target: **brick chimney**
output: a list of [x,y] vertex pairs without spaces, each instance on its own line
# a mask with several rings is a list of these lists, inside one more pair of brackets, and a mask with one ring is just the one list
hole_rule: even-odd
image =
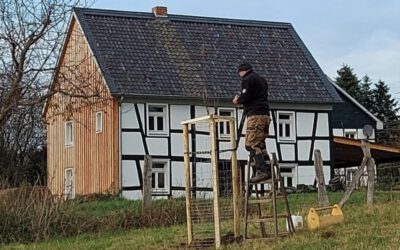
[[167,11],[167,7],[161,6],[157,6],[152,8],[152,11],[156,18],[157,17],[167,17],[168,13]]

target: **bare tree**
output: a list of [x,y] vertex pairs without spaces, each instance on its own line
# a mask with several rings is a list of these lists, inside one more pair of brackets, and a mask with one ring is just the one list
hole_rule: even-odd
[[[42,175],[45,171],[37,169],[35,161],[45,158],[37,155],[42,153],[45,140],[41,122],[41,112],[45,99],[57,92],[64,92],[59,88],[50,88],[58,57],[66,31],[73,6],[88,6],[87,2],[83,0],[1,0],[0,5],[0,171],[1,179],[6,178],[13,185],[17,185],[23,181],[32,178],[32,174]],[[70,89],[68,93],[73,95],[79,92]]]

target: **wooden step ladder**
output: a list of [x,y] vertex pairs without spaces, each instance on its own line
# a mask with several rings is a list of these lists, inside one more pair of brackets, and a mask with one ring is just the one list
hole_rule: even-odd
[[[272,160],[265,163],[272,165],[271,166],[271,171],[272,179],[254,184],[249,182],[250,178],[250,171],[254,175],[256,171],[255,166],[254,157],[249,155],[247,166],[246,191],[245,194],[245,229],[244,237],[246,240],[255,239],[274,239],[282,236],[286,236],[295,232],[294,228],[286,192],[284,185],[284,181],[280,174],[280,171],[277,159],[276,154],[272,152]],[[249,238],[249,224],[259,224],[261,232],[261,237],[257,238]],[[257,189],[259,184],[269,184],[270,190],[268,194]],[[249,218],[251,209],[252,206],[256,206],[256,218]],[[285,211],[282,213],[278,213],[277,204],[279,200],[282,203]],[[255,190],[255,196],[252,197],[253,187]],[[272,208],[267,209],[267,205],[272,206]],[[284,218],[286,223],[281,222]],[[266,209],[262,209],[264,205]]]

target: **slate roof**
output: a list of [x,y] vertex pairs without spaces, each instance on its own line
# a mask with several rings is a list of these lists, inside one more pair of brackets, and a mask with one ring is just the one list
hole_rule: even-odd
[[256,72],[265,77],[269,84],[269,97],[272,102],[327,103],[341,102],[340,98],[293,28],[291,24],[284,23],[173,15],[169,14],[168,17],[156,17],[151,13],[75,8],[75,13],[92,50],[105,77],[112,94],[132,96],[161,96],[202,98],[206,89],[208,96],[222,99],[231,98],[240,90],[240,79],[237,72],[238,63],[246,61],[252,64]]

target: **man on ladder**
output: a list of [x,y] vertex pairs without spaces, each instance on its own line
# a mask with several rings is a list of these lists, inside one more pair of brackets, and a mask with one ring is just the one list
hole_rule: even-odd
[[[247,63],[239,64],[239,74],[242,79],[241,88],[241,94],[232,99],[234,104],[243,104],[244,108],[244,112],[243,116],[247,114],[247,125],[245,141],[245,147],[250,153],[248,165],[250,168],[250,162],[255,162],[256,175],[249,179],[246,190],[245,215],[245,226],[244,235],[245,239],[249,239],[248,228],[248,223],[255,223],[260,225],[261,233],[262,238],[269,238],[272,234],[267,234],[267,230],[273,233],[274,238],[288,234],[283,232],[279,232],[279,225],[278,218],[284,218],[288,226],[288,233],[290,234],[294,232],[294,228],[286,192],[283,188],[281,194],[277,194],[276,188],[279,184],[282,188],[284,184],[281,177],[275,153],[272,154],[271,164],[274,169],[274,173],[272,177],[271,166],[266,164],[265,160],[269,159],[266,149],[266,139],[268,135],[271,120],[269,116],[268,91],[268,86],[266,80],[253,71],[251,65]],[[271,183],[271,189],[270,196],[266,197],[260,197],[256,184],[267,183]],[[249,204],[253,204],[258,206],[258,218],[249,218]],[[278,214],[277,203],[278,198],[283,201],[285,211]],[[272,209],[265,210],[261,209],[261,204],[267,205],[272,203]],[[251,188],[255,188],[256,199],[250,199],[251,195]]]
[[268,135],[271,119],[269,115],[268,90],[268,85],[266,80],[253,71],[252,66],[248,63],[241,63],[238,68],[239,74],[242,79],[241,86],[241,94],[234,97],[233,103],[237,105],[242,104],[244,108],[244,112],[243,115],[247,115],[247,126],[245,138],[245,149],[250,152],[250,156],[255,158],[256,175],[249,180],[250,183],[256,183],[265,181],[271,178],[271,171],[270,166],[266,165],[265,161],[268,157],[266,146],[266,139]]

